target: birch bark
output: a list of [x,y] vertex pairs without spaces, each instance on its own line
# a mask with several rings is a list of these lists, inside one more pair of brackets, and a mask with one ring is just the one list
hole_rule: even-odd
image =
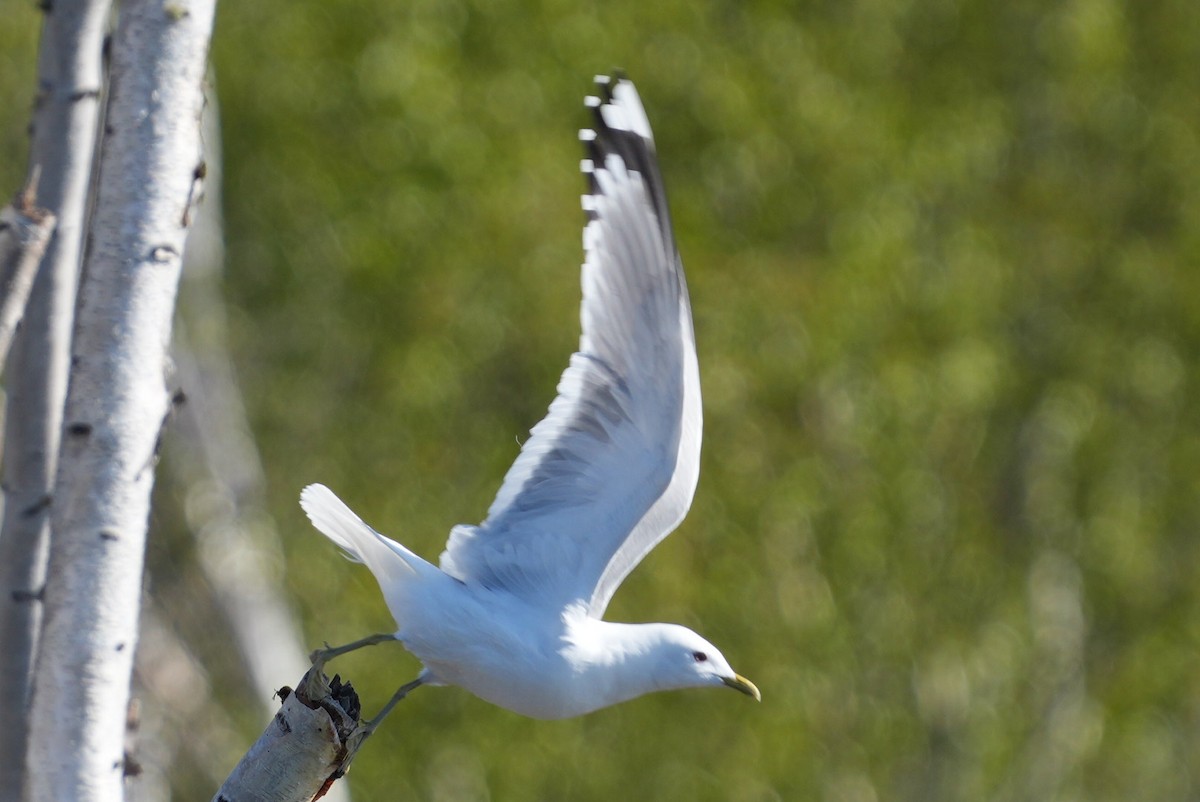
[[56,800],[118,800],[123,797],[123,741],[140,600],[145,539],[157,444],[171,402],[165,379],[167,347],[185,237],[201,175],[199,131],[203,79],[215,0],[130,0],[121,4],[114,38],[110,84],[91,241],[81,282],[52,518],[52,537],[41,641],[36,662],[27,763],[27,798],[36,802]]
[[102,51],[110,5],[109,0],[59,0],[46,5],[38,63],[39,90],[33,116],[29,174],[37,176],[37,203],[56,217],[57,223],[37,273],[6,369],[7,411],[5,421],[3,481],[5,500],[0,542],[0,670],[9,700],[0,736],[0,787],[18,796],[24,780],[24,753],[28,732],[28,708],[32,670],[42,612],[42,590],[46,568],[50,508],[67,380],[70,340],[103,78]]
[[359,699],[349,683],[342,684],[335,676],[333,683],[316,667],[312,667],[303,677],[295,690],[281,689],[282,705],[267,728],[234,769],[213,798],[211,802],[306,802],[318,799],[330,799],[330,792],[339,787],[336,781],[342,777],[341,765],[346,756],[348,742],[359,726]]

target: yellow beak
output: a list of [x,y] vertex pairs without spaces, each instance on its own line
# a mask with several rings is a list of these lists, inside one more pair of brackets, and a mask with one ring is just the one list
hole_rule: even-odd
[[739,675],[735,674],[731,677],[721,677],[724,684],[732,688],[752,697],[757,701],[761,702],[761,694],[758,688],[749,680]]

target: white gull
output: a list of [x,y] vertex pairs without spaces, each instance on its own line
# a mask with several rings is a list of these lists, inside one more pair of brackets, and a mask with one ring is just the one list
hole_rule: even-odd
[[322,484],[303,490],[300,503],[316,528],[373,572],[398,627],[397,631],[313,654],[317,663],[360,646],[396,638],[424,664],[418,678],[403,687],[369,726],[371,730],[401,697],[420,684],[457,685],[490,702],[526,716],[548,719],[576,716],[656,691],[703,686],[730,687],[759,699],[759,689],[732,669],[717,647],[680,625],[611,623],[601,618],[616,588],[647,553],[682,521],[691,503],[698,479],[702,421],[698,368],[688,294],[672,230],[649,123],[635,87],[628,79],[596,78],[600,96],[587,98],[595,126],[579,133],[588,153],[581,166],[590,187],[584,198],[582,340],[561,379],[547,417],[534,427],[480,526],[454,526],[438,568],[370,527]]

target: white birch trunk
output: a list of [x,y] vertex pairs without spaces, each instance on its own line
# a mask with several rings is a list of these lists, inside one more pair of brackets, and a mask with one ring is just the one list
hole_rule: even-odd
[[70,340],[102,84],[102,48],[110,6],[109,0],[55,0],[44,19],[38,66],[39,93],[33,119],[29,175],[37,174],[37,203],[57,217],[56,229],[43,256],[6,369],[7,409],[5,421],[3,483],[5,494],[3,526],[0,530],[0,668],[9,701],[0,735],[0,789],[17,798],[22,788],[31,675],[41,617],[49,527],[49,514],[67,381]]
[[171,401],[165,383],[167,347],[184,241],[200,172],[199,120],[206,58],[215,0],[135,0],[122,3],[113,45],[109,98],[89,251],[81,285],[52,521],[53,536],[45,595],[45,617],[36,665],[27,764],[27,798],[34,802],[116,800],[123,798],[123,741],[140,600],[145,539],[157,443]]

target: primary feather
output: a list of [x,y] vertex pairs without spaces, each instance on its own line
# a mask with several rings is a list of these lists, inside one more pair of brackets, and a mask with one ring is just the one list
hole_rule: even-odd
[[582,165],[590,190],[582,199],[586,215],[581,344],[563,375],[547,417],[534,428],[480,527],[456,526],[440,562],[450,575],[559,606],[582,601],[591,616],[600,617],[618,585],[651,549],[677,526],[689,508],[697,482],[702,424],[698,371],[687,290],[673,236],[649,125],[639,98],[631,82],[600,79],[601,97],[589,98],[595,127],[580,133],[588,154]]

